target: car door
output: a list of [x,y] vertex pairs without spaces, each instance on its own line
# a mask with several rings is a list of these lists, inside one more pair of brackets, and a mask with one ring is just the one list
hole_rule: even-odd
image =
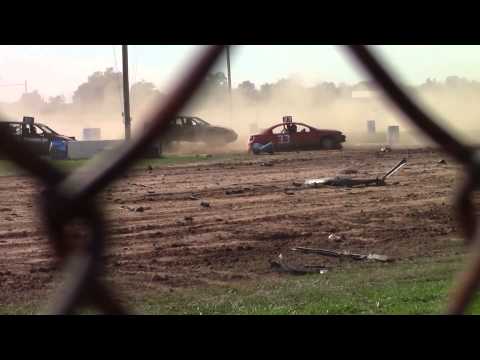
[[291,144],[293,149],[304,150],[315,148],[315,135],[310,127],[306,126],[307,125],[296,123],[297,127],[295,133],[291,133]]
[[34,135],[32,136],[40,139],[38,144],[40,151],[42,155],[48,155],[50,151],[50,146],[52,139],[53,134],[48,134],[40,127],[34,124],[30,126],[33,130]]
[[183,117],[183,128],[184,136],[185,141],[194,142],[197,138],[196,128],[195,123],[193,119],[189,117],[185,117],[184,119]]
[[48,155],[50,142],[41,129],[34,125],[23,123],[22,126],[22,137],[24,144],[37,154],[41,155]]
[[167,142],[174,141],[183,141],[184,132],[183,119],[182,117],[176,117],[170,121],[169,125],[164,137],[161,138],[165,138]]
[[275,150],[278,151],[284,151],[291,150],[292,146],[292,139],[291,135],[287,132],[285,126],[282,124],[272,129],[272,141],[274,145]]
[[7,124],[3,126],[8,126],[8,132],[18,141],[22,141],[22,128],[20,123],[5,123]]
[[197,118],[191,118],[191,124],[190,128],[192,132],[192,136],[191,141],[198,142],[206,142],[215,135],[211,130],[213,129],[208,126],[207,126],[200,121],[197,120]]
[[174,141],[182,141],[183,139],[183,132],[184,128],[183,123],[183,119],[182,117],[178,117],[173,121],[171,133],[172,139]]

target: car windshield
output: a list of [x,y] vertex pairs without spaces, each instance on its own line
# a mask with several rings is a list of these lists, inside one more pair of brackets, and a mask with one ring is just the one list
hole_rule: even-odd
[[194,118],[198,125],[201,125],[207,126],[211,125],[207,122],[201,119],[196,117],[197,118]]
[[49,134],[57,134],[57,133],[47,126],[42,124],[35,124],[46,133]]

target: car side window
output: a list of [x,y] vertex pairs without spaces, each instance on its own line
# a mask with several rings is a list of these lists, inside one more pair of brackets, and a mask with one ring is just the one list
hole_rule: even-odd
[[44,136],[45,134],[43,130],[38,126],[33,124],[32,129],[35,135],[40,136]]
[[301,125],[297,125],[297,132],[302,133],[308,133],[310,132],[310,128],[306,127],[308,126]]
[[183,127],[183,119],[181,118],[177,118],[175,122],[176,126]]
[[24,124],[23,127],[23,132],[24,132],[23,136],[31,137],[35,137],[39,135],[36,130],[35,126],[34,126],[30,124]]
[[22,129],[20,124],[9,124],[9,127],[10,133],[16,136],[21,136],[22,134]]
[[199,118],[195,117],[194,119],[193,117],[193,120],[196,126],[205,126],[207,125],[204,120],[203,120]]
[[275,135],[284,133],[284,128],[283,124],[281,125],[280,125],[272,129],[272,133],[275,134]]

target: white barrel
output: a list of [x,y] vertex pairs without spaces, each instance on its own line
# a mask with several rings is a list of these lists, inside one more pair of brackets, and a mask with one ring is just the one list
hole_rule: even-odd
[[368,120],[367,123],[367,131],[368,135],[372,135],[376,133],[376,131],[375,120]]
[[387,129],[387,143],[391,146],[399,144],[400,140],[399,126],[389,126]]

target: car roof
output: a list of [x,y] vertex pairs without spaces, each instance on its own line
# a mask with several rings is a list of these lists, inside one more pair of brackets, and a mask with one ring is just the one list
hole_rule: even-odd
[[[305,123],[296,122],[292,122],[288,124],[292,124],[305,126],[309,128],[311,128],[315,130],[319,130],[313,126],[305,124]],[[277,124],[272,126],[266,129],[264,132],[267,132],[277,127],[282,125],[286,125],[286,123],[279,123]]]
[[[1,122],[0,120],[0,124],[27,124],[27,123],[20,121],[16,121],[2,120]],[[34,122],[33,125],[39,125],[48,126],[44,124],[42,124],[44,123]]]
[[[314,126],[299,122],[293,122],[289,124],[292,124],[301,125],[312,129],[317,131],[326,132],[333,132],[340,133],[342,132],[338,130],[328,129],[319,129],[315,127]],[[275,128],[279,126],[286,124],[284,123],[279,123],[277,124],[272,126],[260,132],[261,133],[254,134],[255,136],[258,135],[263,135],[267,134]]]

